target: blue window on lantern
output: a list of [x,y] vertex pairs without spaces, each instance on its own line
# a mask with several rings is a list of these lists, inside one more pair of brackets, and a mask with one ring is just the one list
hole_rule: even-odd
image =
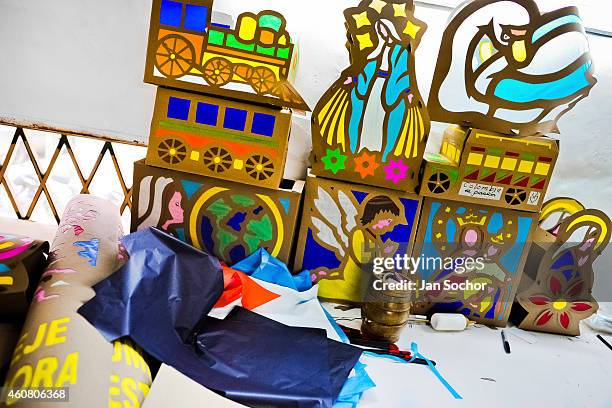
[[173,97],[169,98],[167,118],[184,120],[188,120],[189,116],[190,104],[190,100]]
[[196,5],[188,4],[186,6],[185,15],[184,28],[190,30],[201,32],[205,32],[207,28],[208,8],[209,7]]
[[239,109],[231,108],[227,108],[225,111],[224,128],[231,129],[240,131],[244,131],[246,125],[247,111]]
[[167,0],[163,0],[161,4],[160,20],[160,24],[165,25],[176,27],[180,27],[181,25],[182,10],[183,4],[179,2]]
[[215,126],[217,125],[218,116],[219,110],[219,106],[217,105],[199,102],[197,106],[196,115],[196,122],[200,124]]
[[255,113],[254,115],[252,127],[252,133],[265,136],[272,137],[274,132],[275,122],[275,116],[271,115],[259,113]]

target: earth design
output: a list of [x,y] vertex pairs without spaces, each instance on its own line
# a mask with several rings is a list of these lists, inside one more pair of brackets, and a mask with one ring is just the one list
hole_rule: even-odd
[[235,263],[247,257],[261,247],[265,248],[270,252],[275,245],[278,235],[278,227],[275,216],[266,202],[257,196],[248,196],[240,194],[235,194],[228,190],[217,194],[210,198],[203,206],[198,217],[200,242],[210,252],[229,263]]

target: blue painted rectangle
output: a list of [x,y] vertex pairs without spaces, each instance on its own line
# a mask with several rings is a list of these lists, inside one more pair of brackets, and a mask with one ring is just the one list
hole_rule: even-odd
[[275,116],[261,113],[255,113],[254,115],[252,127],[252,133],[264,136],[272,137],[274,132],[275,124]]
[[244,131],[246,125],[247,111],[240,109],[231,108],[227,108],[225,111],[224,127],[227,129],[237,130],[240,131]]
[[197,106],[196,115],[196,123],[213,126],[217,125],[219,110],[219,106],[217,105],[199,102]]
[[167,0],[163,0],[161,4],[160,19],[160,24],[170,26],[177,27],[181,27],[182,10],[183,4],[179,2]]
[[190,30],[200,32],[206,32],[207,26],[208,11],[208,7],[204,6],[188,4],[187,3],[185,13],[184,28]]
[[189,116],[190,105],[191,101],[190,100],[173,97],[169,98],[167,117],[169,118],[183,120],[188,120]]

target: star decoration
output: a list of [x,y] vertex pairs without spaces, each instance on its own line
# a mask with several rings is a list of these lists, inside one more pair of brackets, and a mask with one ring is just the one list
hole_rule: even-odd
[[404,4],[393,4],[394,12],[394,16],[397,17],[407,17],[406,10],[406,5]]
[[354,158],[355,166],[355,171],[364,179],[369,176],[374,176],[375,172],[380,166],[376,161],[376,156],[368,154],[365,150],[362,155]]
[[383,168],[386,174],[385,179],[391,181],[395,184],[397,184],[403,180],[407,178],[408,171],[410,170],[410,167],[404,163],[402,159],[396,160],[390,160],[389,164]]
[[356,28],[358,29],[364,26],[371,25],[371,23],[367,15],[367,11],[363,11],[365,12],[358,14],[354,14],[353,17],[355,19],[356,23]]
[[356,35],[357,40],[359,43],[360,50],[362,50],[368,48],[373,47],[373,45],[370,34],[366,33],[367,34],[360,35]]
[[403,32],[408,35],[414,39],[416,39],[417,34],[421,29],[421,27],[415,24],[410,20],[409,19]]
[[336,175],[340,170],[344,170],[346,167],[345,163],[347,159],[347,155],[342,155],[339,148],[334,150],[328,149],[326,151],[326,155],[321,160],[324,165],[324,169],[331,171]]
[[387,3],[381,0],[373,0],[369,6],[371,8],[375,10],[379,13],[381,13],[383,8],[387,5]]

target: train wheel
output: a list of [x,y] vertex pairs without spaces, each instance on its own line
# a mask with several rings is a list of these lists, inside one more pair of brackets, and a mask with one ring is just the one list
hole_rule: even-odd
[[521,205],[526,201],[527,197],[527,193],[525,190],[512,188],[508,188],[505,194],[505,201],[510,205]]
[[440,194],[444,193],[448,191],[451,185],[451,181],[448,175],[441,172],[437,172],[432,175],[429,179],[427,184],[430,192],[434,194]]
[[155,63],[156,68],[165,76],[169,78],[179,78],[189,73],[195,64],[195,48],[188,40],[181,36],[176,34],[172,34],[166,36],[161,39],[156,50]]
[[277,82],[277,79],[273,71],[268,68],[264,67],[258,67],[254,68],[252,74],[249,79],[251,85],[256,92],[260,94],[267,94],[273,92]]
[[158,147],[158,154],[161,160],[169,164],[174,165],[179,164],[184,161],[187,155],[187,148],[184,143],[179,140],[175,139],[166,139],[161,141]]
[[267,179],[271,177],[274,173],[274,165],[272,160],[260,155],[255,155],[246,160],[245,167],[246,172],[249,176],[256,180],[262,181]]
[[233,159],[230,153],[226,150],[222,148],[218,147],[213,147],[205,152],[203,156],[203,161],[205,166],[210,170],[216,173],[222,173],[229,169],[232,165]]
[[222,86],[227,84],[232,80],[233,72],[233,67],[231,63],[227,60],[223,58],[219,57],[215,57],[206,62],[203,68],[204,78],[210,85],[215,86]]

